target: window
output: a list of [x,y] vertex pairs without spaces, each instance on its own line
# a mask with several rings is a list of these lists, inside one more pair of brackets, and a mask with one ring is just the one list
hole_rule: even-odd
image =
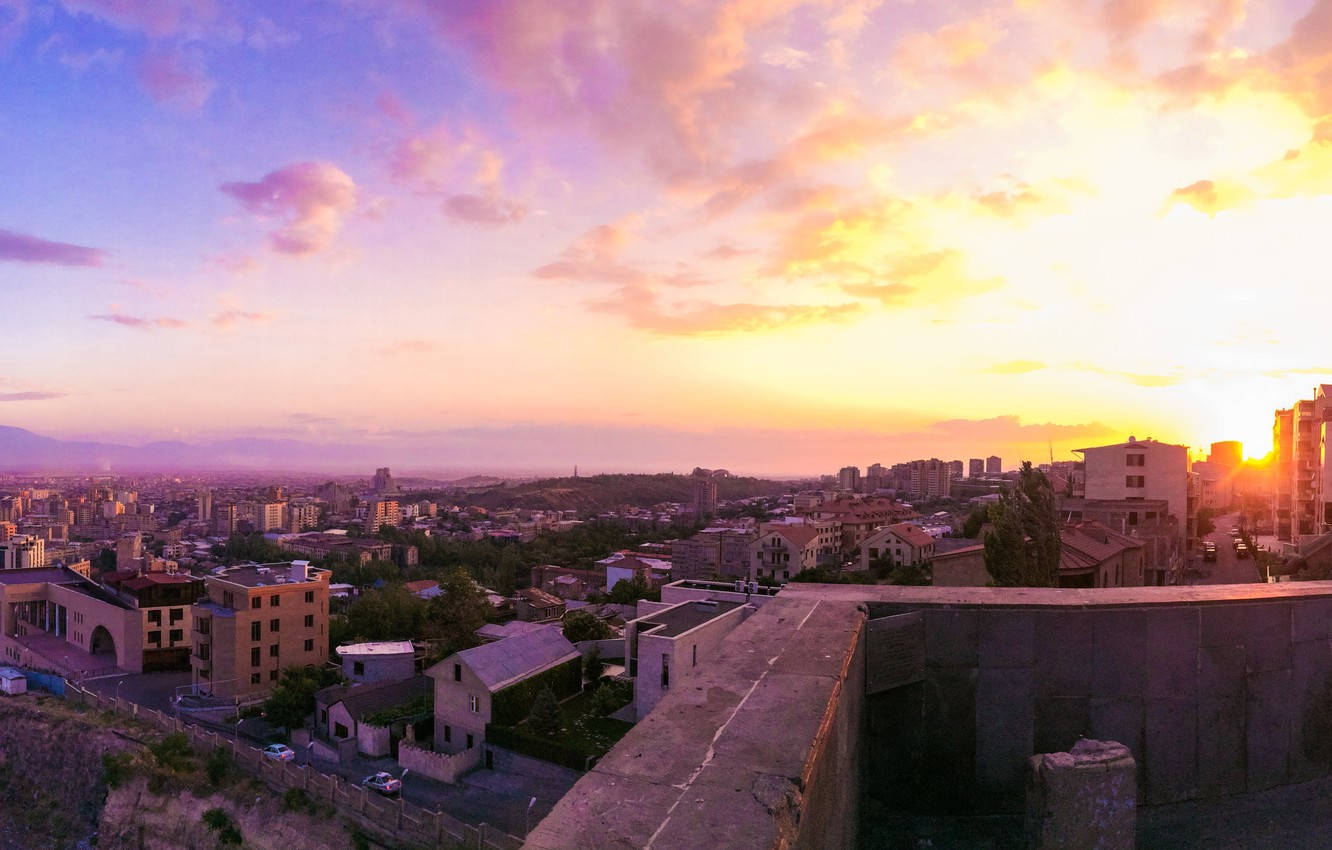
[[458,662],[453,665],[453,680],[456,682],[460,682],[462,677],[461,676],[461,666]]
[[196,629],[200,634],[204,634],[206,635],[210,633],[210,618],[202,618],[196,620]]
[[161,632],[156,630],[148,632],[148,643],[161,646]]
[[321,709],[319,713],[319,722],[321,726],[327,725],[328,720],[328,714],[326,709]]
[[311,614],[304,616],[304,626],[307,628],[312,628],[314,625],[314,616]]
[[1128,454],[1126,457],[1126,465],[1130,467],[1145,467],[1145,455],[1141,454]]
[[250,679],[250,684],[261,684],[261,674],[257,672],[251,674]]
[[451,728],[449,725],[445,725],[443,731],[443,739],[445,743],[451,743]]
[[277,669],[269,670],[269,680],[274,682],[278,680],[279,675],[279,671]]
[[251,648],[251,666],[258,667],[261,662],[261,653],[258,647]]
[[222,595],[223,599],[223,606],[230,609],[235,609],[234,594],[229,591],[224,591]]
[[358,661],[353,661],[353,671],[354,675],[360,675],[364,674],[364,662]]
[[473,748],[474,742],[473,735],[469,733],[466,737],[466,748],[469,749]]
[[304,599],[305,603],[314,603],[314,591],[306,591],[304,595]]
[[182,620],[184,616],[184,611],[180,608],[174,608],[170,610],[169,619],[169,623],[172,624],[176,623]]
[[469,708],[472,713],[479,713],[479,700],[477,696],[473,695],[469,695]]
[[313,639],[306,639],[304,642],[304,651],[309,652],[314,651],[314,643]]
[[259,609],[262,604],[262,599],[258,596],[251,598],[251,609]]
[[201,668],[199,672],[200,677],[204,679],[209,679],[211,675],[210,669],[206,668]]
[[669,688],[669,664],[670,658],[668,654],[663,653],[661,657],[661,669],[660,684],[663,689]]
[[342,738],[348,738],[348,730],[346,726],[340,723],[335,723],[334,732],[335,737]]
[[269,657],[273,658],[277,658],[279,654],[279,644],[274,644],[269,646]]
[[258,620],[251,623],[251,640],[259,640],[261,637],[261,624]]
[[179,629],[173,629],[169,631],[168,639],[170,643],[174,644],[183,640],[183,630]]
[[1126,476],[1126,482],[1125,486],[1131,488],[1140,488],[1145,487],[1145,476]]
[[203,643],[198,646],[197,654],[200,659],[206,661],[210,659],[210,654],[211,646],[207,643]]
[[1128,517],[1127,519],[1128,525],[1135,526],[1138,524],[1138,514],[1135,510],[1128,513]]
[[269,632],[278,632],[280,629],[280,619],[274,618],[269,621]]
[[162,623],[161,609],[148,610],[147,620],[151,624],[160,626]]
[[279,607],[280,603],[280,595],[274,594],[269,596],[269,603],[270,607]]
[[877,559],[879,556],[879,550],[876,548],[869,548],[869,555],[870,559]]
[[692,653],[692,666],[697,667],[697,646],[696,644],[691,647]]

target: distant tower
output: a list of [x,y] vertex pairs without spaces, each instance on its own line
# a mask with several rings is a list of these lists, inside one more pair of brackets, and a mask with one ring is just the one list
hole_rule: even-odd
[[385,495],[398,493],[398,489],[388,467],[384,467],[377,469],[372,479],[371,486],[371,492]]
[[576,464],[573,469],[573,478],[578,478],[578,467]]
[[692,508],[695,515],[699,517],[711,516],[715,514],[717,506],[717,477],[727,475],[724,470],[711,470],[699,468],[695,468],[691,477],[693,488]]

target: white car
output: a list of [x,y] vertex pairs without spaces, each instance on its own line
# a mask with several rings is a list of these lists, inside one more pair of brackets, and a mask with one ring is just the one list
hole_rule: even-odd
[[295,752],[287,746],[279,743],[275,743],[264,747],[261,751],[265,757],[271,759],[282,762],[295,760]]
[[393,795],[400,792],[402,785],[401,780],[396,778],[385,772],[378,772],[361,780],[360,785],[364,788],[370,789],[384,795]]

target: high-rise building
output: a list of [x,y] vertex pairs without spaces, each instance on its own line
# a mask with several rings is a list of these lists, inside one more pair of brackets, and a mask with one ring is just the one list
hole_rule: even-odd
[[372,534],[377,533],[381,526],[386,524],[396,527],[401,523],[401,516],[397,501],[392,499],[376,498],[366,503],[366,515],[363,527],[365,533]]
[[700,468],[695,468],[691,476],[692,490],[692,512],[699,517],[713,516],[716,512],[717,506],[717,479],[729,474],[724,470],[712,470]]
[[285,668],[324,665],[328,654],[328,628],[329,570],[311,567],[307,561],[294,561],[289,564],[235,566],[205,578],[207,596],[192,605],[193,647],[191,658],[192,682],[201,692],[229,699],[242,699],[263,694],[273,688]]
[[237,505],[233,503],[215,504],[213,508],[213,532],[219,535],[228,536],[236,533],[239,518]]
[[284,525],[284,514],[285,502],[260,502],[254,506],[254,519],[255,529],[260,532],[265,532],[282,529]]
[[1211,443],[1208,461],[1230,469],[1239,469],[1243,464],[1242,443],[1238,441],[1221,441]]
[[989,456],[986,460],[986,474],[993,475],[999,475],[1003,473],[1002,461],[1000,457],[996,456]]
[[137,532],[122,534],[116,541],[116,563],[118,571],[138,568],[138,562],[142,555],[142,536]]
[[962,460],[954,460],[949,462],[950,476],[952,480],[961,480],[964,476],[964,466]]
[[968,472],[970,478],[980,478],[984,473],[985,469],[985,465],[983,460],[979,458],[970,458]]
[[213,495],[211,489],[207,488],[200,488],[196,493],[196,516],[199,520],[208,521],[212,515]]
[[910,463],[910,492],[914,498],[940,498],[948,496],[951,490],[952,467],[950,463],[934,458],[927,460],[918,460]]
[[26,569],[46,566],[45,541],[39,537],[32,535],[17,535],[0,543],[0,569]]
[[376,470],[371,482],[371,492],[378,495],[388,495],[397,494],[399,490],[387,466]]
[[840,469],[838,475],[838,490],[856,491],[859,489],[860,481],[860,471],[858,467],[854,466],[848,466]]

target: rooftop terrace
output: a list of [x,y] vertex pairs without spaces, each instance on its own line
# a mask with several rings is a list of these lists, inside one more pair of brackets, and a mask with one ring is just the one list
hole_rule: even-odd
[[742,603],[725,601],[713,602],[693,599],[639,618],[639,634],[649,633],[655,636],[676,637],[723,614],[740,606]]

